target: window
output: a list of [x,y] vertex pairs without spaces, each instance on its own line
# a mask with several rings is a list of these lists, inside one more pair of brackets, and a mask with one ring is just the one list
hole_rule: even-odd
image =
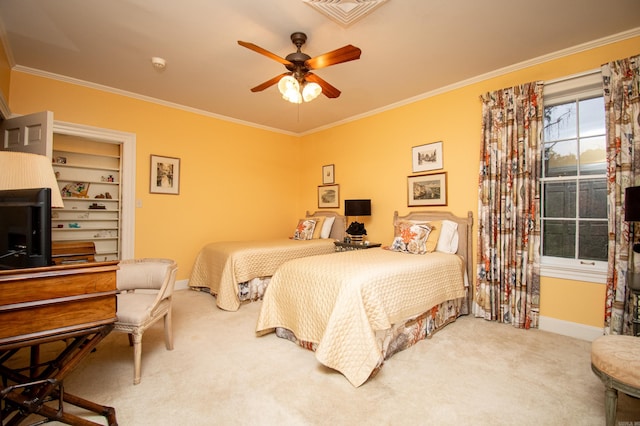
[[541,273],[547,276],[597,282],[605,282],[608,244],[605,113],[600,74],[596,73],[564,81],[555,88],[552,83],[548,94],[545,87],[544,125],[542,150],[541,199],[541,218],[542,250]]

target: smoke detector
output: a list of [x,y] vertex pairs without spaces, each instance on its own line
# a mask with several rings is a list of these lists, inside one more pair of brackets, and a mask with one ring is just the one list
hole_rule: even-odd
[[158,57],[152,57],[151,60],[153,67],[157,70],[162,71],[166,66],[166,62],[164,58]]

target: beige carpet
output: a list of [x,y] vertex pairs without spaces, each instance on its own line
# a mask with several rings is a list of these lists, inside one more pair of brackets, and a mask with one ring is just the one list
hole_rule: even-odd
[[[111,333],[65,382],[66,391],[116,408],[119,425],[349,425],[364,424],[389,425],[604,425],[604,387],[590,369],[590,343],[538,330],[525,331],[464,316],[435,335],[388,360],[378,375],[359,388],[354,388],[342,375],[319,364],[312,353],[272,334],[258,338],[253,334],[261,302],[244,305],[237,313],[225,312],[215,308],[215,300],[211,295],[183,289],[175,295],[174,316],[175,350],[165,351],[161,323],[146,332],[143,341],[142,382],[134,387],[132,353],[126,335]],[[640,403],[636,400],[621,395],[618,414],[619,425],[640,423]]]

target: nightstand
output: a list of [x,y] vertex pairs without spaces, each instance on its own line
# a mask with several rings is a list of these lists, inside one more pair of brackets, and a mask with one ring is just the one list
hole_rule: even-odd
[[346,243],[337,241],[335,241],[335,251],[338,252],[367,249],[381,246],[381,243],[377,243],[361,244]]

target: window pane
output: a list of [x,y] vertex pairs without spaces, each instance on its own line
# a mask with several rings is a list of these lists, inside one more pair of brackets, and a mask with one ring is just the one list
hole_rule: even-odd
[[552,106],[545,108],[544,119],[544,140],[548,141],[573,138],[577,137],[577,132],[576,128],[577,124],[576,115],[576,103],[569,103],[560,105]]
[[550,220],[543,220],[543,252],[545,256],[561,257],[566,258],[575,258],[575,222]]
[[596,137],[591,137],[580,140],[580,175],[602,174],[606,174],[606,141],[604,136],[598,136]]
[[605,134],[605,115],[604,100],[602,96],[597,98],[583,100],[579,102],[579,121],[580,137],[582,137]]
[[544,185],[544,217],[567,218],[576,218],[576,181],[571,181],[569,182],[549,182]]
[[577,148],[577,140],[568,140],[570,141],[556,142],[545,144],[545,155],[544,159],[545,173],[545,177],[550,177],[573,176],[577,175],[577,159],[578,155]]
[[589,179],[580,181],[579,185],[580,189],[579,206],[579,218],[598,218],[607,219],[607,184],[606,179]]
[[588,260],[607,261],[608,257],[608,227],[607,222],[581,222],[579,226],[579,249],[578,258]]

